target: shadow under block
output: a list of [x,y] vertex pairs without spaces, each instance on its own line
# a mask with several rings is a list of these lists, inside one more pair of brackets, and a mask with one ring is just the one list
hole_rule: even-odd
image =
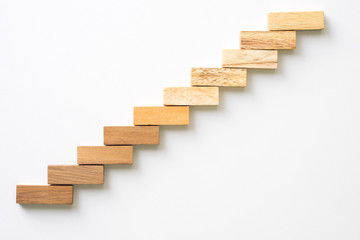
[[276,12],[268,14],[268,30],[317,30],[324,29],[324,11],[314,11],[312,12]]
[[189,106],[182,106],[180,107],[134,107],[134,125],[189,125]]
[[260,69],[276,69],[278,62],[278,50],[247,50],[231,49],[227,49],[223,50],[222,59],[222,66],[225,68],[239,68]]
[[246,83],[247,73],[246,69],[240,69],[218,68],[191,68],[191,86],[205,86],[228,87],[246,87]]
[[77,163],[80,164],[133,164],[133,146],[77,146]]
[[21,204],[73,204],[73,186],[61,186],[39,185],[17,185],[16,194],[16,203]]
[[104,129],[104,145],[131,145],[154,144],[159,144],[159,126],[118,126],[120,127],[112,126],[105,126]]
[[193,106],[200,105],[219,105],[219,87],[170,87],[164,89],[164,105],[189,105]]
[[296,31],[241,31],[240,36],[240,49],[267,50],[273,50],[280,49],[278,50],[291,49],[296,49]]
[[48,184],[104,184],[104,165],[48,165]]

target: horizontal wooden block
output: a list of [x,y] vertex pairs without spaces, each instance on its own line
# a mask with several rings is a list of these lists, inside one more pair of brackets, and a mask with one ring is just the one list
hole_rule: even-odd
[[124,126],[114,127],[110,126],[108,127],[104,127],[104,145],[127,145],[148,144],[159,144],[159,126]]
[[241,69],[219,68],[192,68],[191,73],[191,86],[205,86],[228,87],[246,87],[246,81],[247,73],[246,69]]
[[48,165],[48,184],[104,184],[104,165]]
[[219,105],[219,91],[218,87],[170,87],[164,89],[164,105],[193,105],[191,106],[198,105]]
[[39,185],[17,185],[16,196],[16,203],[21,204],[73,204],[73,186],[61,186]]
[[189,125],[189,106],[183,107],[134,107],[134,125]]
[[222,61],[222,66],[225,68],[239,68],[260,69],[276,69],[278,61],[278,54],[277,50],[243,50],[233,49],[235,50],[229,49],[231,50],[223,50]]
[[133,164],[133,146],[77,146],[77,163],[80,164]]
[[268,30],[317,30],[324,29],[324,11],[314,11],[312,12],[276,12],[268,14]]
[[288,49],[296,49],[296,31],[242,31],[240,34],[240,45],[241,49],[265,50]]

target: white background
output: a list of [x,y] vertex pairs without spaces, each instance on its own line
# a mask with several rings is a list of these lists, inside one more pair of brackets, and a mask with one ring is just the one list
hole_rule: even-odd
[[[152,239],[157,240],[182,239],[274,239],[278,240],[299,239],[313,240],[360,239],[360,101],[359,46],[360,32],[359,1],[278,0],[250,1],[133,1],[92,1],[86,0],[52,1],[44,0],[20,1],[0,0],[0,191],[0,239]],[[221,49],[239,48],[239,31],[244,30],[267,30],[267,13],[273,11],[308,11],[325,10],[326,29],[322,31],[306,31],[297,33],[297,50],[280,52],[278,70],[251,70],[248,74],[248,86],[244,89],[221,89],[220,105],[216,107],[195,107],[191,109],[190,126],[161,127],[160,145],[136,147],[133,166],[106,166],[105,185],[76,186],[73,206],[23,206],[15,204],[15,184],[46,184],[47,164],[76,164],[76,145],[103,145],[103,125],[132,125],[132,106],[162,106],[162,88],[170,86],[190,86],[190,67],[221,67]]]

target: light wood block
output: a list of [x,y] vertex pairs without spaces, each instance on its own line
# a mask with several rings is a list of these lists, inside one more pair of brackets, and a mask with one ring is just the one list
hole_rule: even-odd
[[248,49],[259,50],[294,49],[296,48],[296,31],[242,31],[240,34],[240,45],[241,49]]
[[16,194],[16,203],[21,204],[73,204],[73,186],[61,186],[39,185],[17,185]]
[[188,105],[183,107],[134,107],[134,125],[189,125],[189,109]]
[[277,50],[246,50],[231,49],[227,50],[223,50],[222,61],[222,66],[225,68],[239,68],[260,69],[276,69],[278,61],[278,54]]
[[104,165],[48,165],[48,184],[104,184]]
[[164,105],[189,105],[193,106],[198,105],[219,105],[219,87],[170,87],[164,89]]
[[133,146],[77,146],[77,163],[80,164],[133,164]]
[[324,29],[324,11],[314,11],[312,12],[276,12],[268,14],[268,30],[317,30]]
[[127,145],[148,144],[159,144],[159,126],[126,126],[114,127],[110,126],[108,127],[104,127],[104,145]]
[[227,87],[246,87],[246,81],[247,73],[246,69],[241,69],[219,68],[192,68],[191,73],[191,86],[204,86]]

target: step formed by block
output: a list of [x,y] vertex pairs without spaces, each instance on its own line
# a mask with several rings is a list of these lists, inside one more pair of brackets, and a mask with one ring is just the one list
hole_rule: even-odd
[[16,194],[16,203],[21,204],[73,204],[73,186],[61,186],[39,185],[17,185]]
[[133,146],[77,146],[77,163],[80,164],[133,164]]
[[250,50],[248,49],[259,50],[294,49],[296,48],[296,31],[241,31],[240,36],[240,45],[241,49],[245,49]]
[[317,30],[324,29],[325,25],[324,24],[324,11],[314,11],[312,12],[274,12],[268,14],[268,30]]
[[104,184],[104,165],[48,165],[48,184]]
[[189,125],[189,106],[182,106],[180,107],[134,107],[134,125]]
[[192,68],[191,73],[191,86],[204,86],[227,87],[246,87],[246,83],[247,73],[246,69],[241,69],[219,68]]
[[170,87],[164,89],[164,105],[189,105],[193,106],[200,105],[219,105],[219,87]]
[[159,126],[118,126],[120,127],[112,126],[105,126],[104,129],[104,145],[130,145],[155,144],[159,144]]
[[223,50],[222,61],[222,66],[225,68],[239,68],[260,69],[276,69],[278,61],[278,50],[245,50],[231,49],[227,49]]

